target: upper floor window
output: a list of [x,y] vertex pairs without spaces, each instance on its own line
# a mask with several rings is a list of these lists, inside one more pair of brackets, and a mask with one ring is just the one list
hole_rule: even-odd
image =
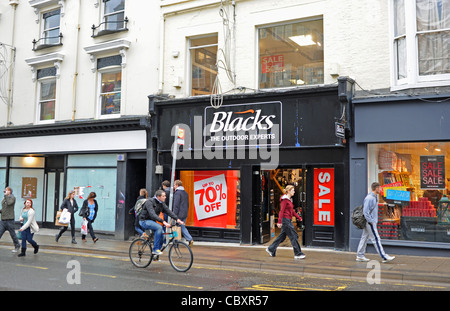
[[98,59],[97,64],[97,68],[99,75],[100,86],[99,95],[99,113],[101,117],[114,116],[119,116],[121,112],[121,97],[122,89],[121,91],[122,79],[122,69],[120,65],[122,57],[119,55],[107,57]]
[[113,31],[125,28],[125,0],[103,0],[103,21],[105,24],[105,30]]
[[217,69],[216,65],[218,46],[218,39],[217,35],[207,37],[195,38],[190,39],[189,44],[191,63],[191,95],[206,95],[211,94],[215,80],[217,76]]
[[395,86],[405,85],[412,86],[426,86],[439,81],[450,79],[450,0],[393,0],[393,20],[394,82]]
[[322,84],[324,81],[324,62],[323,39],[323,22],[322,18],[258,28],[259,50],[259,80],[258,82],[259,88],[274,88],[314,84]]
[[37,71],[39,96],[38,103],[38,122],[49,121],[53,121],[55,118],[56,89],[56,67],[50,67],[48,68],[41,69]]
[[42,21],[42,31],[41,38],[45,38],[43,44],[59,44],[60,24],[60,8],[43,14]]

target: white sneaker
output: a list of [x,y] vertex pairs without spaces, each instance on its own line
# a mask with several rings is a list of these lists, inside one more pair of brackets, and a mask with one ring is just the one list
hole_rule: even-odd
[[294,259],[303,259],[307,256],[303,253],[302,253],[298,256],[294,256]]
[[267,248],[264,250],[272,257],[274,257],[274,254]]
[[356,261],[361,262],[367,262],[371,260],[369,259],[364,256],[357,256],[356,259]]
[[386,255],[384,260],[381,261],[384,263],[386,263],[391,261],[395,259],[395,256],[392,256]]
[[18,248],[14,248],[12,251],[12,253],[17,253],[20,249],[20,247],[16,247]]
[[158,256],[163,254],[164,253],[160,250],[155,250],[157,251],[153,251],[152,254]]

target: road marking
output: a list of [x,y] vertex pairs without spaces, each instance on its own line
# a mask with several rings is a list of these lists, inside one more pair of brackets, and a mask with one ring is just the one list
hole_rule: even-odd
[[199,290],[203,289],[203,287],[199,287],[187,285],[171,283],[161,282],[156,282],[157,284],[166,285],[176,286],[190,288],[201,289]]
[[16,266],[20,267],[24,267],[38,269],[43,270],[47,270],[50,268],[44,267],[34,266],[28,265],[16,264]]
[[257,285],[253,285],[252,287],[248,288],[243,288],[246,289],[253,290],[274,291],[299,291],[303,290],[320,291],[342,290],[346,288],[346,286],[340,286],[333,289],[318,288],[312,287],[289,286],[285,285],[277,285],[259,284]]
[[95,273],[81,272],[81,274],[90,275],[104,277],[112,278],[116,278],[116,276],[108,275],[99,274]]

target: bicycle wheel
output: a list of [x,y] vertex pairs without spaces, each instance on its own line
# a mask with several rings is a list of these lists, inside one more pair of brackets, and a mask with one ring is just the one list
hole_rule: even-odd
[[146,239],[138,238],[131,243],[129,250],[129,257],[131,261],[136,267],[143,268],[147,267],[151,262],[153,258],[152,251],[152,247],[150,243]]
[[184,272],[188,271],[191,267],[193,262],[193,254],[191,249],[186,243],[178,241],[174,241],[169,250],[168,257],[171,264],[174,269],[179,272]]

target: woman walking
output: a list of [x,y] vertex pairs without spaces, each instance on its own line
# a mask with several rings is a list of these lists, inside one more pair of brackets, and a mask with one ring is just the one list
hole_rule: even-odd
[[280,198],[281,206],[277,224],[278,228],[281,228],[281,233],[275,240],[266,250],[270,256],[275,257],[277,248],[288,236],[293,246],[295,260],[296,259],[302,259],[306,257],[304,253],[301,252],[301,248],[298,239],[298,235],[292,223],[292,217],[294,216],[300,221],[302,220],[300,216],[294,211],[294,206],[291,199],[295,192],[294,186],[288,185],[284,190],[284,195]]
[[19,230],[22,236],[22,245],[21,252],[17,257],[22,257],[26,255],[26,243],[27,241],[33,246],[34,250],[34,254],[38,254],[39,246],[33,239],[34,233],[39,231],[39,228],[36,222],[35,217],[35,212],[33,206],[32,208],[33,203],[31,199],[27,199],[24,203],[24,208],[22,209],[21,216],[19,221],[24,223]]
[[[60,210],[67,209],[71,214],[70,224],[71,228],[72,244],[78,244],[75,240],[75,220],[74,215],[78,210],[78,206],[76,200],[74,199],[75,195],[75,191],[70,191],[69,193],[64,200],[60,208]],[[56,236],[56,243],[64,232],[68,230],[68,226],[64,226]]]
[[[87,225],[88,230],[94,243],[95,243],[99,240],[98,239],[95,235],[92,225],[92,224],[97,216],[98,206],[98,204],[96,200],[95,201],[96,194],[95,192],[91,192],[88,196],[88,197],[83,203],[82,207],[80,211],[79,216],[83,217],[84,220],[87,220],[88,224]],[[82,234],[82,241],[86,243],[86,235]]]

